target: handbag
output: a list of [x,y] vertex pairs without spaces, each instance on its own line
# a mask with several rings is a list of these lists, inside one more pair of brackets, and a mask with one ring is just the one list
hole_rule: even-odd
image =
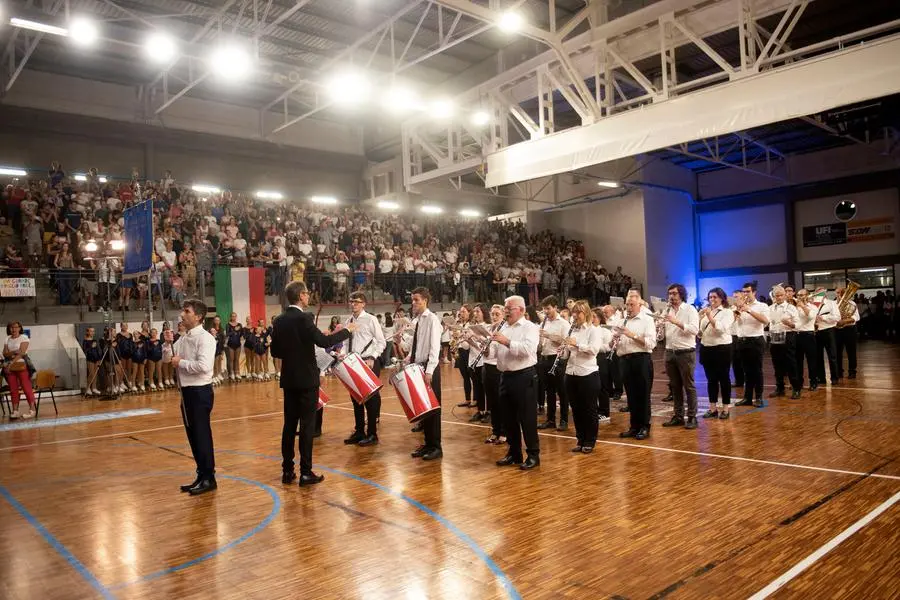
[[18,360],[9,364],[7,368],[9,372],[19,372],[24,371],[28,368],[25,360]]

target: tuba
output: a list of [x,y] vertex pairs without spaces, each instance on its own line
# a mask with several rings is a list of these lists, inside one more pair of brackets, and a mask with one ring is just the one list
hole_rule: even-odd
[[851,304],[851,300],[859,289],[860,285],[848,279],[846,282],[846,286],[842,294],[837,303],[841,319],[838,326],[842,327],[853,323],[853,316],[856,308]]

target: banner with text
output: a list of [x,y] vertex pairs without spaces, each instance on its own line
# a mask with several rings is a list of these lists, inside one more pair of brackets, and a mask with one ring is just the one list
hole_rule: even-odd
[[0,278],[0,297],[36,297],[35,278]]
[[134,278],[147,273],[151,269],[153,248],[153,223],[152,200],[148,200],[124,211],[124,235],[126,243],[124,258],[123,278]]

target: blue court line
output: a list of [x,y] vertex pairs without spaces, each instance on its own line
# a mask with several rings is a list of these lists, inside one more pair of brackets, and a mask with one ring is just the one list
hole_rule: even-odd
[[8,431],[34,429],[103,421],[138,416],[143,416],[153,414],[159,414],[161,411],[153,409],[143,408],[109,412],[57,418],[43,419],[38,419],[23,421],[17,421],[0,424],[0,431]]
[[[490,570],[498,580],[511,600],[522,600],[520,595],[511,581],[504,572],[480,546],[469,536],[449,520],[417,501],[404,494],[373,481],[354,474],[320,465],[313,465],[316,469],[352,479],[386,493],[405,502],[424,513],[442,525],[461,541],[469,547],[473,552]],[[216,450],[216,453],[220,453],[259,458],[281,462],[281,457],[244,451],[228,450]]]
[[44,539],[104,598],[109,599],[115,598],[111,591],[100,582],[94,574],[69,551],[66,547],[49,532],[39,520],[35,517],[4,487],[0,484],[0,494]]

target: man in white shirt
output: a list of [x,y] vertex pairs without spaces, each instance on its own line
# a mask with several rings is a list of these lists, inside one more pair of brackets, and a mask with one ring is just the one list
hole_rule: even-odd
[[807,364],[809,373],[810,391],[816,391],[818,384],[817,380],[815,322],[817,308],[810,302],[808,290],[802,288],[795,293],[797,313],[797,319],[795,328],[796,334],[796,369],[798,384],[802,390],[804,382],[804,358]]
[[[197,478],[192,484],[181,486],[181,491],[194,495],[199,495],[216,489],[214,452],[210,418],[214,400],[212,379],[216,342],[215,338],[202,327],[208,308],[201,300],[191,299],[184,302],[181,317],[187,331],[172,347],[171,363],[177,374],[182,397],[181,409],[185,428],[197,469]],[[171,343],[174,337],[172,330],[166,330],[165,341]]]
[[[493,334],[492,339],[497,346],[497,367],[501,374],[499,402],[506,417],[506,427],[508,447],[508,454],[496,463],[498,466],[519,465],[521,470],[530,470],[540,464],[540,452],[537,428],[537,400],[538,382],[536,369],[538,344],[540,339],[539,326],[525,319],[525,300],[520,296],[510,296],[506,300],[507,325],[503,330]],[[527,455],[527,459],[523,463],[522,448],[523,436]]]
[[[537,427],[540,429],[550,429],[555,428],[559,431],[566,431],[568,424],[569,401],[566,397],[564,381],[566,369],[566,361],[560,358],[554,375],[550,373],[553,364],[557,362],[558,351],[572,326],[568,321],[560,316],[558,309],[558,299],[554,296],[548,296],[541,302],[545,315],[539,330],[540,337],[537,370],[540,384],[539,388],[538,407],[542,408],[546,399],[546,421]],[[560,416],[559,426],[556,427],[556,414],[557,396],[559,400]]]
[[826,382],[825,369],[825,358],[826,354],[829,368],[830,384],[835,385],[838,379],[837,352],[835,334],[835,327],[840,320],[840,312],[836,302],[829,298],[825,297],[816,312],[816,338],[817,348],[816,352],[817,368],[817,381],[822,384]]
[[[836,327],[836,338],[838,379],[843,378],[843,356],[846,348],[848,363],[848,379],[855,379],[857,370],[857,324],[860,320],[860,313],[855,301],[848,299],[848,303],[852,310],[851,316],[846,319],[842,317]],[[842,298],[845,288],[841,287],[835,290],[837,297]]]
[[792,399],[800,399],[800,383],[797,373],[796,354],[796,342],[797,334],[794,330],[799,320],[799,313],[795,306],[787,302],[787,293],[784,287],[777,285],[772,289],[773,303],[770,307],[770,353],[775,373],[776,390],[769,394],[770,399],[786,395],[784,379],[786,375],[792,387]]
[[[674,415],[669,421],[664,423],[663,427],[683,426],[687,429],[697,429],[697,396],[694,380],[696,338],[699,332],[699,316],[695,308],[686,302],[687,296],[686,288],[681,284],[676,283],[669,286],[667,292],[669,307],[665,314],[665,365],[670,384],[670,389],[674,399]],[[687,417],[685,420],[685,395],[687,399]]]
[[654,319],[642,311],[643,305],[639,294],[629,294],[626,300],[626,315],[623,324],[614,329],[616,350],[622,362],[623,380],[628,402],[628,411],[630,415],[630,429],[620,433],[620,437],[641,440],[649,438],[650,422],[650,394],[652,383],[652,365],[651,354],[657,343],[656,329]]
[[[412,290],[411,297],[412,310],[416,317],[410,351],[404,362],[409,364],[419,363],[425,371],[425,382],[433,391],[437,400],[441,402],[441,383],[439,362],[442,326],[440,318],[428,308],[431,298],[430,291],[424,287],[418,287]],[[443,456],[441,442],[441,410],[435,410],[420,421],[424,435],[424,443],[411,453],[412,458],[421,458],[427,461],[438,459]]]
[[743,302],[736,316],[739,339],[739,349],[745,381],[743,399],[734,405],[739,406],[752,405],[758,407],[764,406],[762,397],[763,387],[763,378],[762,365],[765,346],[764,330],[769,321],[769,307],[756,298],[757,282],[747,282],[742,288]]
[[[358,353],[378,378],[382,368],[381,357],[386,345],[383,329],[375,317],[365,311],[366,301],[365,293],[355,292],[350,295],[350,303],[352,314],[350,321],[358,326],[351,338],[343,343],[344,354]],[[357,402],[352,402],[355,420],[355,430],[343,443],[349,445],[370,446],[378,443],[377,424],[380,415],[381,399],[380,391],[372,396],[362,405]],[[368,426],[366,426],[366,417],[368,417]]]
[[[609,362],[608,379],[604,384],[607,388],[612,401],[620,401],[623,393],[622,372],[618,354],[612,352],[612,357]],[[606,318],[606,324],[612,327],[622,325],[624,319],[620,311],[615,306],[609,305],[603,306],[603,312]]]

